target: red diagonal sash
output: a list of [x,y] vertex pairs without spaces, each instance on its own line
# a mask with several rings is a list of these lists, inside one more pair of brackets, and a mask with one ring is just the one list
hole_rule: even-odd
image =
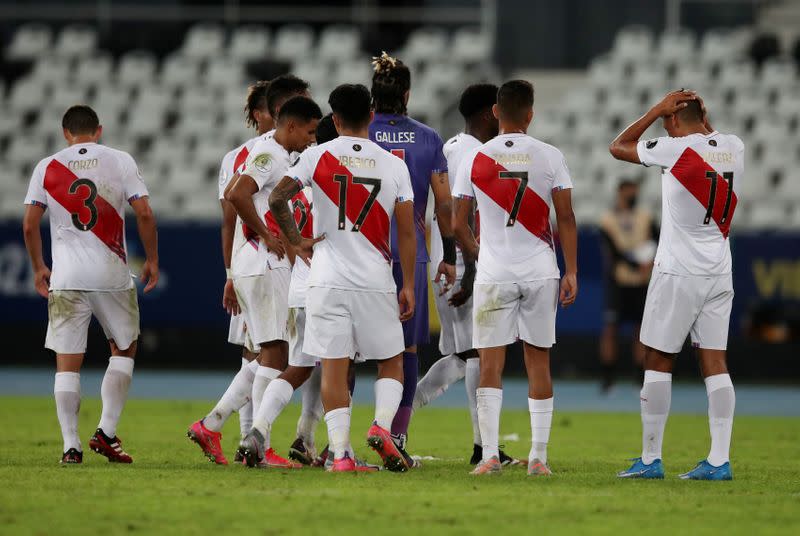
[[[80,178],[60,162],[54,159],[47,166],[44,178],[44,187],[50,195],[54,199],[71,214],[76,214],[81,222],[89,222],[91,218],[91,210],[85,203],[89,196],[89,187],[85,185],[79,186],[74,193],[69,193],[70,185]],[[97,222],[89,231],[99,238],[110,250],[126,262],[126,256],[124,242],[124,222],[114,207],[98,193],[93,202],[97,212]]]

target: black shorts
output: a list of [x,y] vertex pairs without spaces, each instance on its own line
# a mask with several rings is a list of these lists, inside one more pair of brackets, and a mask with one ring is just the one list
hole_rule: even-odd
[[647,286],[622,286],[612,283],[606,284],[606,303],[604,315],[604,319],[607,324],[614,323],[618,324],[627,323],[640,324],[642,319],[647,293]]

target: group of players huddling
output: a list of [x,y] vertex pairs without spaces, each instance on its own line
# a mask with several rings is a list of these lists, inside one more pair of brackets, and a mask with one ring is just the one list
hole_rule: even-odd
[[[333,114],[323,117],[305,81],[289,74],[251,85],[245,107],[247,122],[258,134],[224,156],[220,171],[219,196],[222,208],[222,251],[227,273],[222,303],[231,316],[229,341],[242,347],[242,366],[212,411],[189,427],[188,435],[215,464],[228,464],[221,447],[221,431],[229,416],[238,411],[242,437],[234,459],[251,467],[293,469],[312,464],[334,472],[374,472],[381,468],[356,458],[350,440],[354,363],[376,360],[375,415],[365,439],[388,470],[402,472],[419,466],[407,451],[411,415],[464,377],[472,422],[474,475],[497,473],[506,465],[526,464],[498,449],[506,345],[522,340],[528,377],[532,443],[527,465],[529,475],[551,475],[547,453],[554,404],[549,349],[555,342],[556,308],[570,306],[577,297],[577,230],[571,202],[572,181],[561,151],[526,134],[533,118],[534,86],[523,80],[468,86],[459,101],[465,131],[444,142],[434,130],[406,115],[412,80],[407,65],[385,53],[375,59],[371,91],[362,85],[340,84],[327,99]],[[711,448],[708,456],[681,479],[730,480],[729,450],[735,399],[724,356],[733,294],[728,236],[743,172],[743,143],[735,136],[712,130],[701,98],[692,91],[673,91],[617,137],[609,147],[615,159],[662,168],[663,201],[661,234],[640,335],[647,350],[641,403],[643,453],[619,478],[664,478],[660,449],[670,404],[672,362],[689,334],[697,351],[708,392]],[[98,144],[102,131],[97,115],[88,106],[73,106],[62,117],[67,147],[36,165],[25,202],[24,233],[39,293],[48,299],[49,322],[45,346],[56,352],[55,399],[64,442],[63,464],[82,463],[78,424],[81,367],[91,315],[97,317],[110,343],[111,358],[102,384],[102,417],[89,446],[113,462],[132,463],[115,432],[131,381],[140,323],[135,289],[126,261],[124,201],[133,207],[146,256],[141,275],[148,293],[159,281],[156,227],[146,187],[130,154]],[[430,278],[441,323],[440,360],[418,381],[417,345],[428,342],[427,291]],[[302,385],[302,411],[287,459],[277,453],[270,440],[272,424]],[[53,274],[44,263],[39,221],[49,206],[52,240]],[[429,188],[436,204],[430,258],[424,241]],[[561,277],[550,220],[553,207],[566,272]],[[317,454],[314,431],[324,415],[329,444]],[[639,138],[660,117],[668,136],[646,141]]]

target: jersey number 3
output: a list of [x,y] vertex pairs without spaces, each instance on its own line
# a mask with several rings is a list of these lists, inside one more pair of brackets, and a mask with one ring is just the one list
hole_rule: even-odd
[[98,218],[98,210],[95,204],[97,196],[97,187],[91,180],[84,178],[79,178],[70,184],[68,192],[73,195],[77,194],[80,188],[84,186],[88,194],[83,199],[83,205],[89,210],[90,216],[89,221],[85,223],[80,218],[79,212],[73,212],[71,215],[73,225],[80,231],[89,231],[97,224]]
[[[381,180],[376,178],[369,178],[352,176],[352,185],[367,185],[372,186],[370,193],[353,224],[351,231],[358,232],[363,224],[381,189]],[[333,180],[339,184],[338,223],[338,230],[345,230],[345,224],[349,181],[347,175],[337,174],[333,176]]]

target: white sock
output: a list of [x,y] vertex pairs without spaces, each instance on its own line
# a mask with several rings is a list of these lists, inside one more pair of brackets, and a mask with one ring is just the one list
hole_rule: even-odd
[[54,393],[58,418],[61,429],[64,447],[63,453],[72,448],[82,451],[78,428],[78,420],[80,405],[80,374],[75,372],[56,372],[54,383]]
[[465,387],[468,400],[468,406],[472,423],[473,433],[473,443],[476,445],[482,445],[480,428],[478,419],[477,406],[477,389],[479,384],[480,368],[480,362],[479,358],[471,358],[466,360]]
[[403,384],[395,379],[389,378],[382,378],[375,381],[375,421],[378,426],[387,430],[391,430],[391,425],[401,401],[403,392]]
[[529,410],[530,414],[532,435],[532,445],[528,460],[538,459],[545,464],[547,463],[547,448],[551,428],[554,402],[553,397],[546,399],[528,399]]
[[280,375],[281,371],[268,367],[258,365],[256,370],[251,393],[251,402],[254,408],[259,408],[265,391],[267,386],[272,379],[276,378]]
[[269,437],[272,426],[275,420],[285,407],[289,403],[294,392],[294,390],[290,383],[280,378],[276,378],[269,383],[264,393],[262,401],[255,414],[254,419],[253,428],[257,430],[267,439],[266,445],[269,449]]
[[[245,403],[249,405],[255,374],[252,368],[248,362],[247,365],[243,365],[239,372],[233,378],[227,389],[218,402],[208,415],[204,418],[203,423],[205,427],[212,431],[219,432],[232,413],[238,409],[242,408]],[[240,413],[240,421],[244,421],[244,416]],[[249,431],[250,427],[244,432]]]
[[[253,416],[253,407],[250,399],[252,391],[252,381],[255,376],[255,372],[251,371],[251,377],[250,382],[247,388],[246,402],[238,408],[241,437],[245,436],[252,426]],[[242,365],[240,371],[251,370],[247,367],[252,363],[242,356]]]
[[477,410],[482,441],[483,459],[485,461],[493,457],[499,456],[499,424],[503,393],[502,389],[492,388],[477,388]]
[[454,354],[441,358],[434,363],[422,379],[418,383],[413,404],[415,410],[428,404],[440,396],[454,383],[464,378],[466,365],[464,361]]
[[351,410],[349,407],[333,409],[325,414],[325,419],[328,430],[330,450],[334,453],[334,459],[339,459],[352,452],[352,448],[350,445],[350,430]]
[[662,447],[664,431],[671,403],[671,374],[646,369],[642,389],[640,395],[641,416],[643,429],[642,444],[643,442],[642,457],[643,463],[648,464],[662,457]]
[[108,437],[112,438],[116,436],[116,428],[126,401],[134,367],[134,359],[127,357],[113,356],[109,358],[109,363],[101,385],[102,411],[101,418],[98,426]]
[[735,401],[735,393],[729,373],[708,376],[705,381],[709,403],[708,411],[711,440],[711,448],[707,459],[710,464],[716,467],[720,466],[729,461],[729,456]]
[[322,407],[321,398],[321,367],[316,366],[311,375],[302,388],[302,408],[300,417],[297,424],[297,437],[302,439],[307,447],[313,448],[315,443],[315,430],[318,423],[324,412]]

